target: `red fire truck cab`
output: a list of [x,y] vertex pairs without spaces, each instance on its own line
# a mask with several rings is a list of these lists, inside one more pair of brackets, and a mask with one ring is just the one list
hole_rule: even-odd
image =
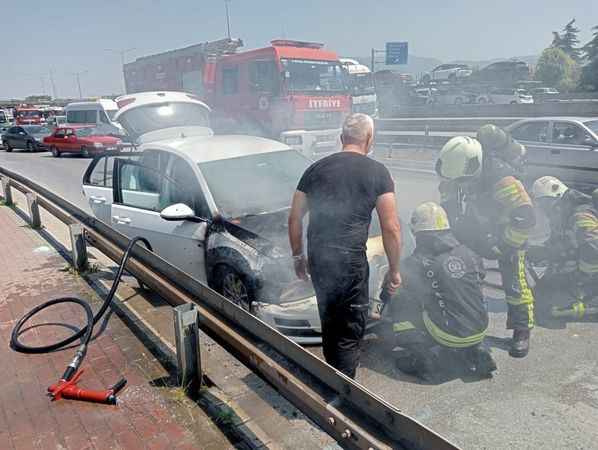
[[269,47],[242,52],[236,52],[242,44],[240,40],[223,40],[141,58],[125,66],[124,70],[128,93],[155,90],[178,90],[192,93],[205,100],[213,110],[212,123],[216,133],[235,133],[259,135],[274,138],[302,151],[306,156],[314,158],[339,149],[341,124],[351,107],[349,94],[343,69],[336,53],[324,49],[322,44],[287,40],[274,40]]
[[15,116],[16,125],[40,125],[45,123],[46,121],[40,108],[26,107],[17,107]]

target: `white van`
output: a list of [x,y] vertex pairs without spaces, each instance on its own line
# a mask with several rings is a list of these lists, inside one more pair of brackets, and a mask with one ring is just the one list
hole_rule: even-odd
[[119,109],[115,101],[107,99],[100,99],[96,101],[86,102],[76,102],[68,104],[65,108],[66,120],[67,124],[88,124],[95,125],[101,133],[112,134],[123,134],[122,127],[116,122],[112,120]]

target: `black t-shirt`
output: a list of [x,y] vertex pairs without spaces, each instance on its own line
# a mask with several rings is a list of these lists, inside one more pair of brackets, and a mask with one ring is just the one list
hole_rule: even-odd
[[379,196],[390,192],[394,193],[394,183],[388,169],[382,164],[364,155],[343,151],[324,158],[311,165],[302,176],[297,189],[306,194],[309,212],[308,245],[310,253],[321,247],[337,248],[356,251],[365,250],[372,213]]

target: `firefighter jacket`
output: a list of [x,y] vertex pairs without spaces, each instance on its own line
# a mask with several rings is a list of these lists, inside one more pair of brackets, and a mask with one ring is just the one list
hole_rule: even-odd
[[598,218],[597,205],[594,205],[591,197],[573,189],[569,189],[559,201],[553,213],[555,217],[551,217],[551,236],[545,248],[551,251],[550,258],[551,262],[566,267],[572,267],[582,274],[593,276],[598,275]]
[[463,185],[451,180],[441,182],[439,188],[442,205],[448,214],[451,227],[457,239],[483,257],[490,259],[499,259],[524,247],[535,224],[535,215],[530,197],[521,181],[517,177],[520,172],[501,161],[494,164],[486,164],[480,177],[468,185]]
[[[437,343],[444,346],[458,348],[473,346],[481,342],[485,336],[488,325],[488,315],[483,297],[482,288],[483,268],[481,259],[466,247],[458,242],[449,230],[422,232],[418,233],[416,249],[402,264],[402,271],[403,284],[393,302],[393,318],[396,324],[408,321],[421,324]],[[422,317],[408,317],[418,310]],[[395,328],[395,332],[402,331]]]

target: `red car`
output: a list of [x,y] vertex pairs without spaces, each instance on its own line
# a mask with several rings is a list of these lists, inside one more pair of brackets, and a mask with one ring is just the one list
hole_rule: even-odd
[[62,126],[57,128],[52,135],[45,137],[43,141],[45,146],[50,149],[54,157],[59,157],[63,153],[76,153],[88,157],[95,154],[110,150],[116,150],[121,142],[118,138],[101,134],[97,129],[91,126]]

